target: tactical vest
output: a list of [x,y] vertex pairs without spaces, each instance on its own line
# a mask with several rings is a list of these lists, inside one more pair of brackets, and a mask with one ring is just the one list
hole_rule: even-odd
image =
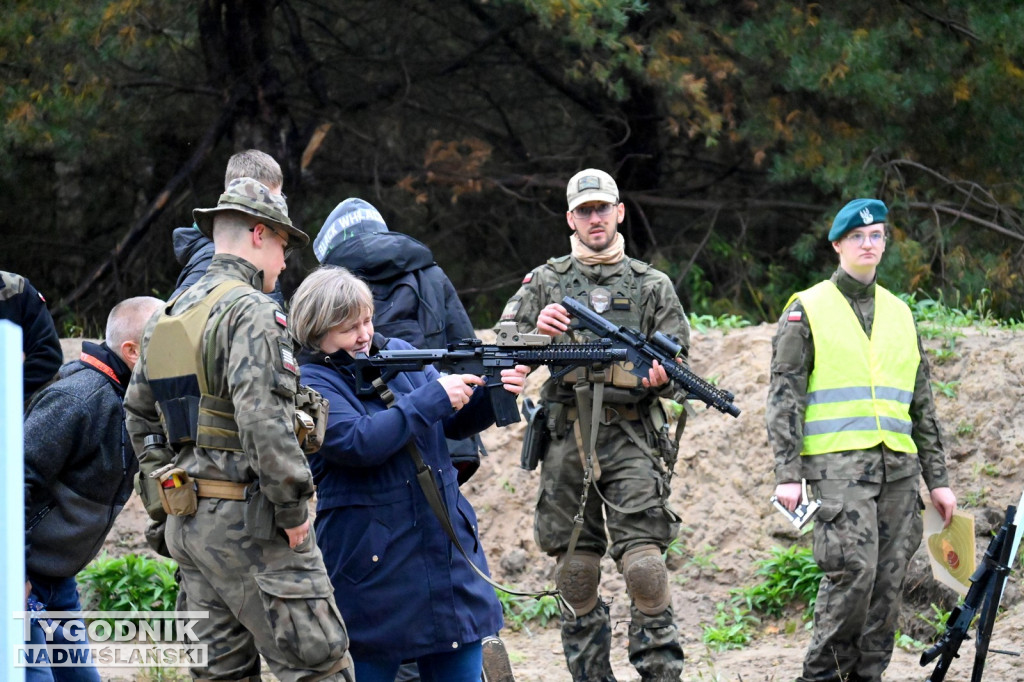
[[916,453],[909,410],[920,360],[913,318],[908,307],[883,287],[876,285],[874,321],[869,339],[846,299],[832,282],[827,281],[794,295],[790,302],[798,298],[803,306],[813,335],[815,363],[808,380],[808,403],[805,415],[802,455],[810,455],[868,449],[883,443],[896,452]]
[[[212,343],[220,323],[232,306],[253,290],[240,281],[233,280],[220,283],[203,299],[191,308],[176,315],[170,314],[174,301],[169,302],[155,327],[147,347],[147,370],[149,382],[160,411],[160,418],[169,443],[176,451],[189,444],[205,448],[241,452],[242,448],[231,400],[210,394],[207,368],[212,367],[214,350]],[[211,319],[211,310],[225,297],[230,300],[216,318]]]
[[[644,262],[628,258],[628,265],[617,280],[609,284],[595,284],[584,275],[573,258],[569,255],[550,259],[548,263],[556,273],[563,296],[571,296],[599,314],[613,324],[639,329],[641,324],[641,297],[643,278],[651,267]],[[642,388],[641,380],[623,367],[621,362],[612,366],[606,387],[604,401],[610,403],[629,404],[646,395],[647,390]],[[589,379],[592,374],[591,368],[583,368],[566,373],[563,383],[574,384],[580,371],[586,371]],[[596,341],[596,335],[589,330],[581,329],[574,331],[586,341]]]

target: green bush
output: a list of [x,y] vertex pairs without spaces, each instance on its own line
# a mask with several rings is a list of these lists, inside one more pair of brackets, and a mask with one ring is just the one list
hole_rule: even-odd
[[495,590],[502,607],[506,626],[513,631],[517,631],[526,627],[527,623],[535,621],[542,627],[547,625],[550,620],[559,616],[559,608],[556,599],[551,596],[543,596],[539,598],[510,594],[502,590]]
[[170,559],[152,559],[131,553],[121,557],[110,557],[105,551],[81,571],[77,577],[82,593],[83,606],[86,610],[142,612],[149,611],[174,611],[179,586],[175,580],[176,562]]
[[757,569],[755,575],[764,577],[762,581],[749,587],[735,589],[731,592],[745,601],[749,608],[773,616],[780,616],[789,604],[796,601],[804,603],[808,614],[812,612],[816,598],[819,583],[823,573],[814,561],[810,547],[791,546],[787,549],[776,547],[772,548],[770,557],[757,562]]

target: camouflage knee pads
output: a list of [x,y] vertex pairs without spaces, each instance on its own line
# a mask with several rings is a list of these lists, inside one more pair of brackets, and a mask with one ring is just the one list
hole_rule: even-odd
[[660,550],[655,545],[643,545],[629,550],[622,556],[621,567],[627,590],[639,611],[645,615],[654,616],[664,612],[671,603],[671,596],[669,591],[667,570]]
[[586,552],[574,552],[566,563],[564,555],[559,558],[556,570],[556,584],[565,599],[575,612],[578,617],[588,613],[594,609],[598,602],[598,587],[600,580],[600,556],[594,553]]

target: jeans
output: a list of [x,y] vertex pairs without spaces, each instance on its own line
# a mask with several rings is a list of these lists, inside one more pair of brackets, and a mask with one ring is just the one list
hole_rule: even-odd
[[[480,682],[482,674],[482,665],[483,659],[481,642],[468,643],[453,651],[427,655],[416,659],[420,676],[423,682]],[[356,680],[360,682],[394,682],[401,663],[399,660],[383,661],[378,660],[368,661],[354,657]]]
[[[46,632],[38,619],[32,619],[30,644],[55,646],[69,654],[59,654],[51,647],[50,659],[61,660],[60,656],[70,655],[71,660],[88,660],[90,651],[85,631],[85,621],[66,621],[51,630],[48,640]],[[81,605],[74,577],[58,578],[29,575],[32,586],[30,598],[42,604],[49,611],[81,611]],[[25,672],[26,682],[101,682],[95,666],[87,665],[67,667],[51,667],[47,665],[28,667]],[[60,623],[54,619],[51,623]],[[48,622],[47,629],[52,628]]]

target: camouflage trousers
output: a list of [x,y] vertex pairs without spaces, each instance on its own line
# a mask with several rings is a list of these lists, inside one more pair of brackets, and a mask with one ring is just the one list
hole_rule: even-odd
[[[663,504],[663,480],[654,460],[633,443],[621,429],[613,425],[600,427],[597,449],[602,474],[596,485],[602,495],[591,489],[576,550],[602,555],[606,552],[618,563],[627,550],[643,545],[655,545],[663,550],[677,533],[677,516]],[[542,466],[540,490],[535,515],[535,535],[539,548],[556,557],[566,553],[573,530],[573,519],[578,510],[584,470],[575,438],[570,431],[567,438],[552,438]],[[629,657],[644,681],[671,682],[679,679],[684,663],[672,606],[656,616],[644,615],[631,604],[631,623],[629,627]],[[595,609],[574,621],[562,620],[562,641],[569,669],[575,682],[614,681],[610,665],[611,629],[607,604],[599,603]],[[606,505],[602,496],[619,509]],[[638,422],[635,429],[642,434],[642,427]]]
[[192,629],[200,643],[208,646],[208,666],[189,670],[195,679],[260,680],[260,653],[277,678],[285,682],[354,681],[354,673],[348,650],[348,635],[334,599],[332,587],[311,529],[306,541],[292,550],[283,536],[264,541],[252,538],[244,527],[242,501],[202,498],[195,516],[169,516],[165,535],[171,555],[179,564],[183,595],[177,609],[210,613]]
[[846,480],[824,480],[813,482],[815,492],[822,500],[822,506],[814,520],[813,551],[815,561],[825,574],[820,583],[814,613],[814,630],[799,682],[853,681],[878,682],[891,659],[905,576],[910,560],[920,543],[922,530],[919,475],[886,483],[869,483]]
[[[674,612],[671,606],[657,616],[647,616],[631,605],[631,622],[629,626],[628,648],[629,658],[644,682],[677,682],[681,677],[684,655],[678,640],[678,629],[674,622]],[[616,682],[610,663],[611,629],[609,610],[606,604],[600,602],[594,610],[572,621],[562,618],[561,637],[568,668],[574,682]]]

